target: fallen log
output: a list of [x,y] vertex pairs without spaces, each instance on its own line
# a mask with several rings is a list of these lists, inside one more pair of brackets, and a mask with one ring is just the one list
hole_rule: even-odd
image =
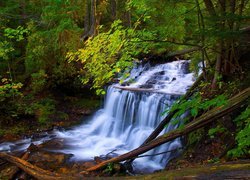
[[[10,175],[9,173],[9,178],[12,179],[14,179],[15,175],[17,174],[20,169],[16,166],[15,165],[12,169]],[[25,152],[21,158],[23,160],[27,160],[29,157],[30,152],[28,151],[29,152]]]
[[6,153],[0,153],[0,158],[6,161],[15,165],[21,169],[28,174],[37,179],[42,180],[76,180],[84,178],[80,175],[63,175],[45,170],[33,165],[26,161],[20,158],[15,157]]
[[[161,122],[150,135],[143,143],[142,145],[143,145],[149,142],[157,137],[162,131],[165,127],[170,121],[173,117],[174,115],[177,111],[176,109],[175,111],[171,111]],[[194,91],[200,83],[201,82],[203,78],[203,74],[201,74],[197,79],[195,82],[187,92],[186,94],[181,97],[178,104],[180,104],[184,99],[184,101],[191,97],[193,95]]]
[[[104,167],[110,163],[115,163],[135,158],[139,155],[144,153],[158,146],[168,142],[182,136],[194,131],[205,126],[210,123],[232,112],[245,104],[246,101],[249,100],[250,92],[250,88],[248,88],[243,91],[237,95],[228,100],[227,104],[219,107],[214,108],[211,110],[202,115],[198,118],[185,125],[186,126],[182,129],[177,129],[165,134],[160,136],[148,143],[143,145],[140,147],[129,152],[101,163],[86,170],[89,171],[94,171],[100,169]],[[81,173],[85,173],[87,172],[83,172]]]
[[[171,120],[177,111],[177,110],[173,111],[172,111],[169,113],[167,115],[160,123],[155,129],[149,136],[142,144],[140,147],[148,143],[157,137],[162,131],[165,127]],[[203,79],[203,72],[197,79],[194,83],[185,94],[180,99],[178,103],[180,104],[183,100],[187,100],[194,94],[195,90]],[[129,167],[130,166],[134,159],[130,159],[130,160],[125,162],[125,166]]]

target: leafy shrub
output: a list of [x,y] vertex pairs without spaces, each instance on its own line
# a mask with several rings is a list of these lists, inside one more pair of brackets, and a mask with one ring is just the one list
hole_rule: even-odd
[[0,86],[0,102],[4,102],[5,101],[10,99],[8,98],[12,98],[14,101],[14,97],[15,98],[22,96],[22,92],[21,94],[20,89],[22,88],[23,84],[21,83],[12,83],[9,79],[5,78],[4,77],[1,81]]
[[210,138],[214,138],[217,133],[222,133],[226,131],[226,129],[225,128],[220,126],[219,124],[218,126],[217,126],[214,128],[209,129],[208,134],[210,137]]
[[180,118],[185,112],[190,111],[190,115],[194,118],[201,112],[205,112],[212,108],[218,107],[226,104],[227,103],[226,98],[226,97],[224,94],[216,96],[217,97],[210,99],[204,99],[200,93],[196,93],[195,95],[188,100],[176,101],[171,108],[166,110],[163,114],[171,112],[176,111],[175,115],[172,117],[178,119],[175,121],[178,121],[182,118]]
[[39,123],[42,124],[47,124],[45,123],[49,121],[50,114],[51,115],[55,113],[55,101],[51,99],[48,98],[44,99],[39,102],[32,104],[34,112],[37,118]]
[[32,79],[31,86],[33,92],[36,93],[41,92],[43,90],[46,85],[47,74],[46,74],[44,70],[41,70],[36,73],[31,74]]
[[228,155],[232,157],[234,157],[249,156],[250,154],[250,106],[248,106],[245,111],[242,112],[234,121],[236,122],[238,129],[238,131],[236,135],[236,147],[228,152]]
[[30,116],[34,116],[40,124],[45,124],[50,121],[50,116],[56,113],[56,106],[55,108],[56,103],[53,99],[47,98],[39,100],[34,101],[34,97],[32,95],[28,95],[23,98],[23,102],[21,103],[19,103],[19,110],[20,114],[22,114]]
[[17,115],[17,106],[16,102],[21,98],[23,97],[23,95],[20,91],[23,85],[22,83],[14,83],[10,80],[6,78],[3,78],[0,83],[0,105],[1,115],[3,112],[5,116],[9,116],[16,117]]
[[96,36],[87,40],[85,44],[84,48],[80,49],[76,52],[72,52],[68,53],[69,62],[79,61],[83,64],[83,68],[80,70],[82,83],[85,84],[93,80],[93,88],[97,89],[97,94],[103,94],[105,93],[102,88],[106,83],[110,82],[115,75],[125,69],[133,65],[133,61],[138,54],[142,52],[147,52],[147,47],[138,44],[140,43],[135,43],[139,40],[136,37],[136,32],[132,29],[123,27],[119,19],[112,24],[111,29],[107,32],[100,33]]

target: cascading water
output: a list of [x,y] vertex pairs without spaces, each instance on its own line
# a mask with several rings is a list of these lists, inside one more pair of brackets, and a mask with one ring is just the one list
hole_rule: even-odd
[[[122,154],[136,148],[141,145],[163,118],[162,113],[173,104],[174,101],[182,94],[184,94],[188,87],[192,85],[194,79],[192,73],[187,72],[189,61],[177,61],[169,63],[153,66],[152,67],[148,64],[139,66],[133,69],[129,78],[124,81],[123,85],[115,84],[108,87],[105,101],[103,109],[98,110],[88,122],[71,130],[63,131],[54,131],[52,135],[48,135],[34,142],[37,144],[52,138],[58,138],[63,140],[64,148],[61,149],[51,148],[47,150],[52,151],[56,151],[73,154],[72,160],[91,160],[95,156],[105,155],[111,151],[115,155]],[[171,152],[155,156],[150,156],[136,159],[134,163],[135,169],[141,172],[151,172],[155,170],[164,168],[167,162],[177,154]],[[29,143],[33,141],[31,138],[22,142],[10,143],[4,143],[0,144],[0,151],[5,151],[22,150],[28,147]],[[178,137],[176,140],[172,141],[146,153],[148,155],[177,149],[181,147],[181,141]],[[175,129],[179,124],[170,124],[165,128],[165,132]],[[136,92],[130,91],[132,89],[136,89]]]

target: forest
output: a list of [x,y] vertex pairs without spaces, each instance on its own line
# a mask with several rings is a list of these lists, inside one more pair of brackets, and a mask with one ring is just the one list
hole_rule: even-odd
[[[192,171],[199,178],[212,178],[212,175],[199,168],[205,165],[218,165],[218,170],[233,171],[230,175],[226,173],[217,178],[250,178],[250,98],[250,4],[248,0],[80,0],[0,0],[0,179],[22,178],[27,179],[79,179],[96,176],[122,176],[138,175],[132,170],[134,161],[144,153],[160,146],[181,139],[181,148],[167,150],[179,154],[165,161],[163,174],[144,176],[148,178],[172,178],[189,176],[186,172],[174,173],[178,169],[184,170],[192,167],[199,167],[197,171]],[[45,132],[63,132],[80,124],[94,114],[101,106],[105,110],[112,107],[118,109],[119,103],[128,103],[119,113],[130,118],[133,123],[142,116],[130,115],[122,112],[128,109],[140,112],[139,105],[131,105],[133,98],[143,100],[145,94],[161,94],[161,89],[153,89],[163,76],[169,73],[169,84],[180,81],[170,67],[169,72],[159,71],[155,79],[147,81],[148,85],[135,86],[140,76],[149,69],[145,68],[139,72],[139,65],[157,67],[162,67],[166,63],[178,63],[184,66],[188,62],[186,73],[194,76],[190,83],[185,78],[181,83],[187,90],[183,92],[179,84],[175,84],[176,90],[165,93],[174,95],[170,104],[161,111],[153,108],[154,101],[148,110],[160,119],[139,145],[128,150],[115,153],[116,149],[109,149],[104,159],[97,153],[93,161],[78,162],[70,166],[66,162],[71,155],[55,154],[56,163],[48,160],[53,155],[43,151],[48,147],[56,145],[60,153],[61,142],[50,139],[39,144],[32,143],[20,152],[11,151],[11,144],[21,139],[39,137]],[[99,124],[105,131],[115,133],[116,123],[108,128],[100,118]],[[110,106],[107,102],[118,96],[117,93],[127,93],[124,101],[112,101]],[[170,124],[179,126],[177,128],[164,132]],[[108,135],[102,137],[108,146],[112,146],[111,141],[105,141]],[[40,162],[37,152],[44,152]],[[98,116],[94,115],[94,120],[98,124]],[[155,154],[165,154],[157,150]],[[133,73],[138,75],[131,79]],[[123,124],[131,122],[127,120]],[[125,130],[119,134],[125,134]],[[240,172],[234,174],[234,170]]]

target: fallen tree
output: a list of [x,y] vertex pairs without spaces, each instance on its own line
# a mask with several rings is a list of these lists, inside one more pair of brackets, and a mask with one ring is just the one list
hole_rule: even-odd
[[[185,125],[186,126],[182,129],[177,129],[170,132],[166,134],[162,135],[151,141],[145,144],[144,144],[140,147],[129,152],[101,163],[86,170],[89,171],[94,171],[100,169],[104,167],[110,163],[115,163],[135,158],[139,155],[144,153],[158,146],[185,135],[198,129],[203,127],[212,122],[232,112],[237,109],[243,105],[245,105],[246,101],[249,100],[250,92],[250,88],[248,88],[241,92],[237,95],[228,100],[227,104],[219,107],[214,108],[211,110],[202,115],[198,118]],[[87,172],[83,172],[81,173],[85,173]]]

